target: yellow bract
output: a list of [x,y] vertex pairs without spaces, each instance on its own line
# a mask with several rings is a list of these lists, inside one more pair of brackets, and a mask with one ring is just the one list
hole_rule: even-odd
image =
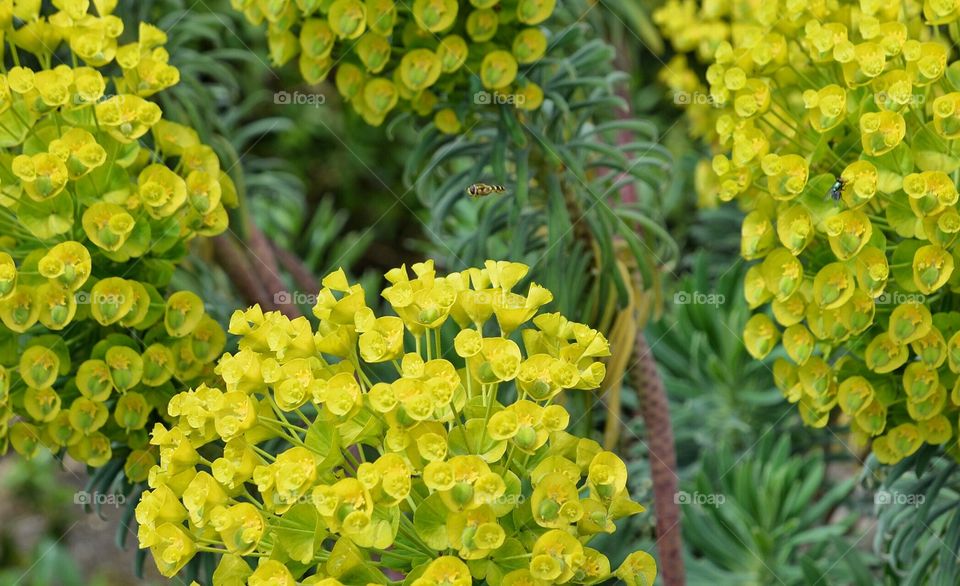
[[[786,357],[776,359],[775,380],[787,400],[797,403],[804,422],[815,427],[826,425],[835,406],[849,416],[853,435],[862,442],[872,441],[880,462],[893,463],[913,453],[923,443],[942,444],[957,436],[960,392],[951,392],[960,370],[960,354],[955,355],[960,325],[951,302],[960,285],[954,270],[960,251],[960,198],[954,179],[960,160],[953,153],[960,134],[960,88],[950,47],[959,39],[942,37],[933,27],[960,21],[957,2],[890,3],[843,0],[831,3],[695,2],[668,0],[653,16],[678,53],[660,77],[683,103],[692,131],[710,144],[712,159],[699,164],[696,183],[702,205],[735,200],[745,213],[741,228],[741,255],[754,263],[745,274],[744,296],[756,314],[748,321],[742,338],[749,353],[762,360],[782,344]],[[706,71],[700,80],[689,60],[699,60]],[[924,22],[911,17],[922,9]]]
[[[545,56],[548,46],[546,33],[538,27],[552,15],[556,7],[555,0],[525,0],[504,5],[496,0],[473,1],[469,4],[455,0],[418,0],[405,4],[389,0],[294,0],[272,1],[234,0],[231,4],[256,26],[266,21],[266,35],[272,60],[279,66],[297,58],[300,74],[310,84],[319,84],[333,74],[338,92],[369,125],[379,126],[396,110],[411,111],[422,117],[436,117],[436,127],[448,135],[461,132],[461,124],[440,105],[463,103],[482,107],[501,103],[472,94],[471,78],[480,77],[484,88],[510,95],[509,103],[523,110],[536,110],[543,104],[543,92],[526,77],[526,70]],[[753,98],[756,108],[767,107],[768,98],[761,89],[751,85],[752,94],[743,96],[744,103]],[[164,62],[151,68],[152,78],[162,79]],[[520,73],[519,64],[529,66]],[[4,106],[0,91],[0,112]]]
[[[112,445],[132,448],[124,468],[132,481],[142,481],[157,451],[144,450],[148,425],[165,417],[164,398],[175,393],[174,383],[196,385],[212,374],[212,361],[227,343],[222,329],[197,306],[182,312],[179,293],[172,295],[169,309],[163,305],[172,266],[195,235],[213,235],[226,229],[225,203],[235,203],[235,190],[212,150],[200,144],[195,131],[162,119],[160,107],[148,98],[178,82],[180,76],[163,47],[167,35],[147,23],[125,34],[122,20],[111,14],[116,1],[59,0],[53,3],[17,2],[0,21],[0,27],[15,65],[0,75],[0,176],[0,222],[5,226],[0,245],[0,334],[19,334],[25,351],[12,358],[23,379],[15,402],[7,391],[9,380],[0,380],[0,453],[9,446],[29,457],[42,448],[61,451],[96,468],[112,458]],[[182,545],[178,531],[157,528],[156,538],[166,543],[161,557],[170,569],[180,565],[174,553]]]
[[[442,276],[430,261],[388,271],[382,296],[397,315],[379,315],[366,304],[366,293],[340,270],[326,276],[314,310],[319,325],[254,308],[234,313],[229,330],[240,338],[237,352],[224,354],[216,368],[227,391],[204,385],[174,396],[167,407],[174,425],[155,425],[151,441],[161,456],[148,475],[149,490],[137,508],[141,547],[150,547],[162,574],[173,572],[196,544],[221,543],[226,552],[215,575],[214,583],[288,583],[293,567],[266,560],[253,569],[240,555],[270,560],[275,552],[317,571],[306,583],[334,585],[347,569],[366,583],[379,583],[385,576],[371,554],[391,550],[413,584],[473,584],[474,578],[466,562],[511,558],[503,570],[516,584],[525,575],[578,584],[613,578],[608,559],[584,545],[596,534],[614,532],[617,519],[643,511],[628,495],[626,464],[594,441],[567,434],[570,414],[553,400],[563,391],[598,388],[605,373],[600,359],[611,354],[606,340],[597,330],[539,310],[553,301],[550,292],[536,284],[523,285],[529,268],[521,263],[487,261],[483,267]],[[139,361],[123,348],[84,368],[83,392],[98,395],[129,386],[136,374],[159,382],[167,377],[168,352],[152,346]],[[189,294],[179,294],[168,301],[167,328],[187,322],[194,303]],[[139,424],[142,407],[136,394],[128,393],[117,416],[130,425]],[[513,518],[531,518],[521,532]],[[223,456],[209,462],[203,454],[220,452]]]

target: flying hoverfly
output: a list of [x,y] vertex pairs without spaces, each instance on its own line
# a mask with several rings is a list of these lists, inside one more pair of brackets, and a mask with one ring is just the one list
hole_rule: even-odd
[[835,176],[835,181],[831,187],[828,194],[835,202],[839,203],[842,196],[843,191],[848,181],[839,176]]
[[502,193],[506,191],[506,188],[500,185],[494,185],[482,183],[475,183],[466,188],[466,193],[473,198],[480,198],[495,193]]

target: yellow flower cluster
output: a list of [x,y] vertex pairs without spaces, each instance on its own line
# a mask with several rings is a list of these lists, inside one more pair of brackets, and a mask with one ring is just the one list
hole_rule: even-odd
[[[602,379],[609,344],[599,332],[555,313],[537,314],[553,296],[535,283],[523,294],[514,291],[529,269],[523,264],[488,261],[485,268],[438,276],[431,261],[389,271],[383,295],[396,315],[377,316],[366,304],[362,286],[349,283],[341,269],[325,277],[314,311],[320,326],[255,307],[234,313],[229,330],[240,337],[238,352],[224,354],[217,367],[224,388],[202,386],[174,397],[168,409],[177,419],[171,428],[157,423],[150,442],[160,449],[160,462],[149,473],[149,487],[136,510],[141,548],[150,548],[162,574],[172,577],[198,552],[222,553],[213,584],[302,584],[323,585],[387,583],[387,571],[417,586],[486,583],[496,585],[597,583],[616,575],[628,583],[654,583],[655,563],[646,552],[636,552],[613,574],[607,557],[586,545],[597,534],[614,532],[616,520],[643,510],[628,496],[626,464],[595,442],[566,433],[570,414],[554,400],[565,389],[596,389]],[[456,337],[445,345],[443,331]]]
[[[860,441],[872,440],[873,452],[882,463],[894,463],[914,453],[923,444],[943,445],[956,454],[960,395],[960,323],[954,302],[960,276],[954,269],[960,253],[957,177],[960,170],[960,61],[951,61],[951,42],[960,38],[958,3],[868,0],[831,2],[682,2],[673,0],[657,14],[657,19],[682,50],[697,50],[707,61],[709,137],[717,154],[698,178],[703,200],[737,201],[747,213],[742,224],[742,257],[755,263],[747,272],[743,290],[751,307],[771,309],[750,318],[743,335],[747,349],[759,360],[781,347],[774,365],[775,381],[809,426],[821,427],[838,411]],[[668,77],[693,89],[698,84],[680,69]],[[949,24],[949,38],[931,25]]]
[[[142,481],[154,460],[147,448],[147,424],[153,410],[166,415],[165,401],[176,392],[172,379],[187,387],[208,376],[225,343],[225,332],[204,310],[201,299],[189,292],[164,295],[174,262],[186,252],[184,244],[196,235],[214,235],[226,229],[227,215],[223,205],[236,199],[234,187],[211,148],[200,143],[195,131],[162,119],[160,107],[145,98],[178,82],[179,72],[168,63],[165,33],[150,25],[140,24],[138,41],[119,45],[124,23],[110,13],[115,2],[94,2],[98,14],[89,13],[90,2],[62,0],[53,15],[41,15],[41,2],[0,3],[0,31],[9,43],[9,58],[19,64],[0,74],[0,357],[0,452],[10,445],[28,457],[39,449],[62,450],[94,467],[112,458],[112,441],[134,449],[126,464],[129,478]],[[65,55],[74,65],[61,64]]]
[[434,114],[438,127],[453,134],[459,131],[462,113],[452,109],[459,103],[483,104],[491,101],[466,95],[473,90],[469,78],[477,76],[485,89],[510,96],[519,109],[536,110],[543,101],[543,89],[525,77],[520,68],[538,61],[546,52],[547,38],[539,26],[552,15],[557,0],[469,0],[414,0],[409,4],[389,0],[232,0],[232,5],[254,24],[267,23],[269,48],[273,62],[280,66],[298,57],[300,74],[307,83],[316,84],[333,75],[338,92],[369,125],[380,126],[391,111],[400,107],[425,117]]

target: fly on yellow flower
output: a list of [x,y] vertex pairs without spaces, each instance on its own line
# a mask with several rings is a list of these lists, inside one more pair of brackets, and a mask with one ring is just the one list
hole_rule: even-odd
[[490,195],[494,193],[502,193],[506,191],[506,188],[500,185],[494,185],[482,183],[474,183],[467,188],[466,191],[468,195],[475,199]]

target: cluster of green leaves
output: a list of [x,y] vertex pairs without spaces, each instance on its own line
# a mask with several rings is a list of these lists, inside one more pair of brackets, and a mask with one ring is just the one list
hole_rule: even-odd
[[[268,66],[265,35],[230,6],[229,0],[214,0],[200,4],[179,0],[149,0],[124,7],[124,19],[153,18],[170,34],[171,61],[182,64],[183,81],[166,95],[160,105],[176,119],[188,121],[217,151],[235,179],[242,207],[230,227],[241,239],[247,236],[243,218],[251,217],[276,245],[297,255],[314,274],[324,274],[337,267],[369,264],[370,247],[379,239],[400,230],[411,205],[417,205],[412,195],[398,205],[399,154],[387,156],[378,147],[382,130],[373,129],[345,110],[327,86],[305,86],[296,74]],[[302,91],[331,98],[321,105],[278,104],[275,97],[279,91]],[[377,267],[389,267],[397,259],[389,258]],[[419,235],[414,222],[411,237]],[[348,146],[342,139],[348,136],[353,139]]]
[[[870,521],[853,493],[855,479],[842,480],[836,473],[826,474],[825,451],[844,465],[854,457],[845,450],[836,450],[836,437],[826,432],[811,436],[775,388],[769,363],[752,360],[736,334],[751,315],[740,290],[743,267],[736,263],[736,247],[722,246],[723,227],[736,220],[737,210],[728,209],[690,214],[697,219],[688,226],[690,240],[682,256],[688,259],[671,289],[663,318],[648,326],[647,334],[667,389],[676,444],[681,486],[692,502],[680,504],[689,583],[800,584],[814,583],[822,575],[824,583],[869,584],[878,574],[879,561],[866,553],[870,543],[859,534]],[[642,464],[648,456],[643,442],[630,442],[630,437],[644,437],[643,423],[638,416],[629,422],[628,449],[625,458],[632,475],[648,475]],[[640,521],[630,525],[635,540],[649,539],[650,529]],[[834,520],[830,512],[840,509],[857,511],[844,519]],[[703,251],[701,241],[722,243]],[[691,300],[695,294],[701,303],[682,303],[684,294]],[[623,401],[628,412],[636,408],[630,401]],[[649,488],[638,484],[637,491]]]
[[789,439],[767,433],[751,451],[741,455],[723,446],[702,461],[702,470],[692,485],[691,504],[684,506],[684,536],[695,555],[705,555],[705,559],[691,564],[691,583],[785,584],[790,585],[825,583],[867,585],[876,583],[870,568],[877,561],[855,549],[864,530],[855,527],[858,514],[838,511],[855,487],[855,477],[832,485],[826,477],[827,467],[822,454],[813,453],[799,457],[792,455]]
[[[944,586],[960,582],[960,562],[957,558],[960,542],[960,465],[935,448],[925,447],[913,456],[891,467],[883,467],[871,456],[863,475],[876,487],[877,522],[874,540],[874,550],[881,554],[886,562],[884,570],[888,580],[905,586],[928,585]],[[878,483],[874,482],[878,477],[883,479]]]
[[[557,309],[587,321],[603,323],[603,310],[627,303],[629,285],[616,266],[622,248],[641,272],[646,288],[656,282],[658,269],[674,264],[678,252],[673,241],[656,220],[657,196],[669,178],[671,156],[657,142],[656,126],[631,117],[616,119],[614,112],[627,112],[627,105],[614,91],[623,76],[612,68],[614,48],[591,36],[583,24],[572,24],[551,37],[547,55],[527,74],[544,88],[545,103],[538,111],[527,113],[499,106],[480,111],[466,121],[464,134],[448,136],[429,126],[422,132],[418,146],[407,161],[405,177],[430,211],[429,233],[433,246],[449,266],[466,266],[486,257],[519,259],[531,265],[538,281],[565,291]],[[468,199],[463,188],[476,180],[508,184],[511,193],[504,197],[491,196],[479,202]],[[618,193],[628,186],[636,190],[637,198],[631,202],[618,201]],[[624,133],[630,138],[617,142]]]
[[[742,268],[726,263],[701,252],[687,258],[693,258],[691,271],[676,282],[673,296],[668,296],[668,301],[695,295],[715,303],[671,303],[663,319],[651,324],[647,330],[654,354],[669,394],[680,468],[697,467],[707,453],[718,443],[745,450],[756,440],[759,431],[776,421],[780,431],[796,423],[796,418],[789,417],[781,395],[773,386],[770,366],[749,356],[736,334],[749,319],[750,313],[741,291]],[[716,278],[709,272],[717,266],[726,267],[727,271]]]

